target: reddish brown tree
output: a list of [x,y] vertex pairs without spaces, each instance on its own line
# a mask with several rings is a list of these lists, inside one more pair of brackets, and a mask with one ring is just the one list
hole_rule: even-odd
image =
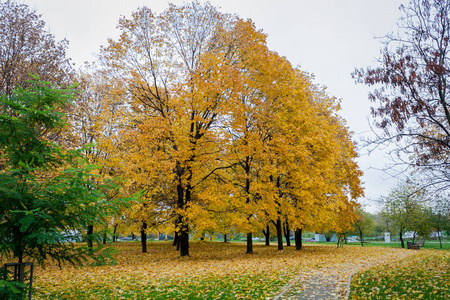
[[356,70],[353,75],[357,82],[378,87],[368,96],[372,102],[376,102],[380,105],[372,109],[372,114],[377,120],[375,125],[383,130],[380,141],[392,141],[399,144],[398,153],[402,157],[409,157],[407,164],[421,170],[423,174],[428,174],[428,184],[441,188],[450,185],[449,161],[450,147],[450,104],[449,91],[447,85],[450,73],[449,56],[450,20],[450,0],[411,0],[408,6],[400,6],[403,16],[398,23],[399,29],[396,35],[389,35],[385,37],[381,56],[378,67]]
[[25,4],[21,4],[14,1],[2,1],[0,4],[0,94],[11,94],[12,90],[19,86],[24,88],[28,85],[26,81],[30,79],[29,74],[39,75],[40,79],[60,85],[70,82],[71,75],[73,74],[69,59],[66,58],[65,54],[68,44],[66,40],[56,42],[53,35],[44,30],[45,23],[37,13],[31,9]]

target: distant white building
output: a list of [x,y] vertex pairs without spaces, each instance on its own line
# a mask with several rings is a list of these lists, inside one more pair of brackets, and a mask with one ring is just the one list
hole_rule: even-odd
[[[435,231],[433,232],[429,235],[429,237],[434,238],[438,238],[438,232],[440,237],[444,236],[442,231],[439,232]],[[412,238],[414,237],[414,233],[416,233],[413,231],[407,231],[409,232],[405,232],[405,235],[404,233],[403,238]],[[418,236],[417,232],[415,236],[418,237]]]
[[[405,238],[412,238],[414,237],[414,233],[416,232],[413,231],[407,231],[407,233],[406,231],[402,237]],[[416,233],[416,237],[418,236]]]
[[429,236],[429,237],[434,238],[443,237],[443,232],[441,231],[437,232],[439,231],[433,231]]
[[[315,241],[318,242],[326,242],[326,238],[324,234],[320,234],[316,233],[315,236]],[[331,237],[330,242],[337,242],[337,238],[335,234]]]

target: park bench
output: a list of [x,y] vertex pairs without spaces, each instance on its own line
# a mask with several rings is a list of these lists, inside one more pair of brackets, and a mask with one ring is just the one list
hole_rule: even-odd
[[412,242],[407,242],[407,249],[410,249],[419,250],[421,249],[419,248],[424,246],[425,241],[415,241],[417,242],[413,244]]

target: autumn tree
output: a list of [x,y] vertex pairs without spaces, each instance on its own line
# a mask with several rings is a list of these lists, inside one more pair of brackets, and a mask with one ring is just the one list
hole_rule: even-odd
[[295,190],[314,189],[314,193],[307,194],[308,201],[316,201],[313,212],[308,206],[299,208],[320,219],[321,205],[339,201],[348,190],[348,173],[339,179],[337,174],[343,170],[338,162],[353,161],[353,148],[337,146],[343,144],[340,138],[341,122],[334,114],[338,106],[335,100],[318,93],[311,83],[284,58],[267,48],[265,35],[249,21],[217,12],[212,5],[195,3],[180,6],[170,5],[168,9],[158,16],[145,6],[133,13],[131,19],[121,18],[118,26],[122,33],[118,41],[110,40],[108,46],[102,49],[100,57],[104,75],[122,87],[122,96],[128,109],[122,149],[127,149],[125,168],[133,186],[141,186],[146,192],[146,210],[137,209],[142,213],[149,212],[158,219],[174,224],[182,256],[189,254],[189,234],[193,229],[200,233],[219,228],[236,227],[247,233],[247,252],[252,253],[252,233],[265,228],[268,222],[275,222],[278,231],[282,233],[282,222],[287,225],[294,219],[293,199],[306,196]]
[[[133,13],[131,19],[122,18],[119,22],[119,28],[123,33],[118,41],[109,40],[109,46],[102,50],[101,60],[111,76],[121,80],[128,95],[129,105],[134,112],[139,112],[139,116],[131,121],[138,130],[153,130],[163,138],[155,139],[151,147],[154,155],[150,158],[161,168],[172,170],[167,175],[168,184],[176,198],[177,230],[180,235],[180,251],[182,256],[189,254],[189,210],[196,210],[192,203],[199,197],[194,193],[205,188],[204,183],[216,170],[220,170],[217,147],[222,137],[216,128],[228,110],[231,97],[229,88],[233,83],[232,68],[229,62],[229,57],[233,52],[232,45],[224,44],[222,37],[234,20],[231,16],[220,14],[209,4],[201,5],[195,2],[179,7],[172,5],[160,15],[154,15],[150,9],[144,7]],[[158,157],[167,158],[157,162]]]
[[377,67],[357,70],[352,74],[358,82],[379,87],[369,94],[369,99],[373,102],[377,102],[379,106],[372,108],[372,114],[377,120],[375,125],[384,131],[378,142],[392,141],[398,143],[397,153],[399,158],[405,158],[401,162],[418,169],[428,180],[427,185],[433,185],[436,189],[447,188],[449,183],[448,162],[450,142],[450,120],[448,86],[449,73],[450,1],[446,0],[411,0],[408,5],[399,7],[403,14],[398,23],[398,34],[387,35],[384,40],[384,46],[381,50],[382,54]]
[[[287,139],[283,144],[293,144],[289,152],[293,158],[284,166],[285,172],[285,181],[284,192],[288,199],[290,211],[287,215],[292,229],[299,233],[300,229],[315,231],[329,230],[341,232],[336,219],[341,211],[348,211],[347,221],[352,222],[355,200],[364,194],[359,177],[363,174],[354,160],[357,156],[354,144],[351,139],[351,135],[344,122],[336,113],[339,109],[339,102],[334,98],[327,95],[323,89],[311,83],[311,78],[303,74],[303,80],[308,82],[309,103],[310,109],[301,108],[297,111],[291,107],[287,112],[294,111],[296,116],[286,123],[286,135]],[[299,118],[304,111],[308,111],[303,118]]]
[[[115,181],[119,184],[120,167],[123,162],[122,156],[119,146],[120,137],[119,136],[125,112],[118,90],[114,85],[106,83],[101,74],[96,70],[94,65],[86,65],[84,69],[79,71],[77,75],[80,81],[77,89],[79,90],[71,106],[66,109],[68,118],[67,125],[59,135],[59,141],[66,149],[81,149],[84,156],[90,164],[99,166],[95,172],[97,176],[96,183],[100,185],[107,181]],[[124,196],[123,188],[121,194],[117,188],[104,192],[108,200],[113,200]],[[86,229],[88,246],[92,249],[93,241],[90,237],[94,235],[94,224],[89,224]],[[111,222],[119,216],[106,216]],[[106,229],[103,229],[104,240],[106,243]],[[100,222],[107,227],[109,222]]]
[[13,0],[0,2],[0,94],[11,95],[13,90],[18,86],[25,88],[30,84],[26,81],[30,79],[29,74],[39,75],[42,80],[46,80],[56,84],[68,84],[71,80],[73,73],[69,60],[65,55],[68,44],[66,40],[56,42],[53,35],[44,30],[45,23],[37,13],[26,5]]
[[337,247],[339,248],[342,242],[347,243],[346,238],[347,234],[352,230],[355,223],[358,219],[358,215],[357,211],[360,210],[356,202],[350,202],[349,205],[342,206],[337,209],[336,214],[334,230],[337,236]]
[[[236,78],[239,78],[241,89],[235,88],[239,98],[235,103],[226,130],[230,136],[231,142],[226,159],[230,162],[232,175],[230,179],[234,187],[233,194],[238,207],[239,214],[235,214],[235,225],[240,225],[240,229],[247,233],[247,253],[252,253],[252,233],[268,227],[267,223],[278,218],[273,216],[280,210],[279,201],[273,200],[279,196],[279,192],[271,187],[269,183],[277,178],[277,173],[273,163],[276,155],[280,157],[286,154],[287,144],[277,138],[281,130],[277,121],[277,115],[288,102],[297,102],[301,105],[307,106],[307,94],[300,92],[307,90],[298,83],[295,70],[287,60],[276,53],[268,50],[265,35],[255,29],[252,23],[239,21],[234,30],[233,37],[239,36],[247,42],[236,49],[235,65],[239,68]],[[280,220],[277,228],[280,233],[281,227]],[[304,110],[301,115],[307,115]],[[295,117],[294,111],[290,117]],[[265,233],[267,241],[269,234]]]

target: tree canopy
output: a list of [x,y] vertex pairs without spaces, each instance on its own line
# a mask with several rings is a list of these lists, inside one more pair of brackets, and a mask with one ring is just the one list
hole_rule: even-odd
[[83,249],[72,243],[81,240],[83,228],[89,223],[100,219],[113,211],[113,203],[106,203],[104,191],[114,189],[114,185],[105,183],[102,187],[95,184],[96,179],[92,172],[97,166],[87,164],[78,150],[66,150],[48,139],[48,135],[66,125],[64,115],[58,112],[60,108],[71,103],[74,91],[57,88],[46,82],[35,80],[28,83],[29,89],[18,88],[11,96],[1,95],[0,103],[6,107],[0,116],[0,159],[3,165],[0,171],[0,239],[3,241],[0,246],[0,255],[8,257],[12,254],[21,264],[26,256],[41,263],[48,257],[59,262],[68,261],[73,263],[80,262],[86,254]]
[[267,223],[274,222],[280,233],[281,222],[293,224],[293,229],[307,226],[311,229],[331,225],[338,209],[342,209],[362,194],[359,178],[361,173],[354,161],[356,153],[344,121],[336,113],[339,107],[338,101],[313,84],[309,75],[292,66],[285,58],[267,48],[265,35],[250,21],[244,21],[235,16],[220,13],[211,5],[194,2],[180,6],[172,5],[158,16],[145,6],[133,13],[130,19],[121,18],[118,27],[123,33],[117,41],[109,40],[109,45],[101,50],[100,61],[104,80],[117,87],[128,109],[123,132],[126,166],[123,171],[134,185],[146,189],[145,200],[140,206],[142,226],[171,218],[176,234],[180,236],[181,255],[189,255],[188,244],[189,228],[199,232],[216,228],[237,228],[248,233],[247,250],[251,254],[251,234],[266,227]]
[[357,70],[352,74],[358,82],[377,88],[368,95],[371,101],[379,104],[372,109],[372,114],[376,119],[375,125],[384,131],[377,142],[391,141],[397,143],[396,153],[393,157],[400,158],[400,163],[419,172],[425,180],[422,186],[432,186],[439,190],[447,188],[449,183],[448,163],[450,140],[450,120],[448,86],[449,73],[450,1],[444,0],[411,0],[407,6],[400,6],[403,14],[398,23],[398,34],[392,34],[385,37],[378,66]]
[[44,29],[45,23],[37,13],[30,9],[28,5],[20,3],[16,1],[0,1],[0,94],[5,94],[10,95],[14,89],[18,86],[25,88],[28,84],[27,80],[31,79],[29,74],[39,75],[41,79],[60,85],[64,84],[67,85],[71,84],[73,79],[73,73],[70,62],[65,53],[68,45],[66,40],[56,42],[53,36]]

